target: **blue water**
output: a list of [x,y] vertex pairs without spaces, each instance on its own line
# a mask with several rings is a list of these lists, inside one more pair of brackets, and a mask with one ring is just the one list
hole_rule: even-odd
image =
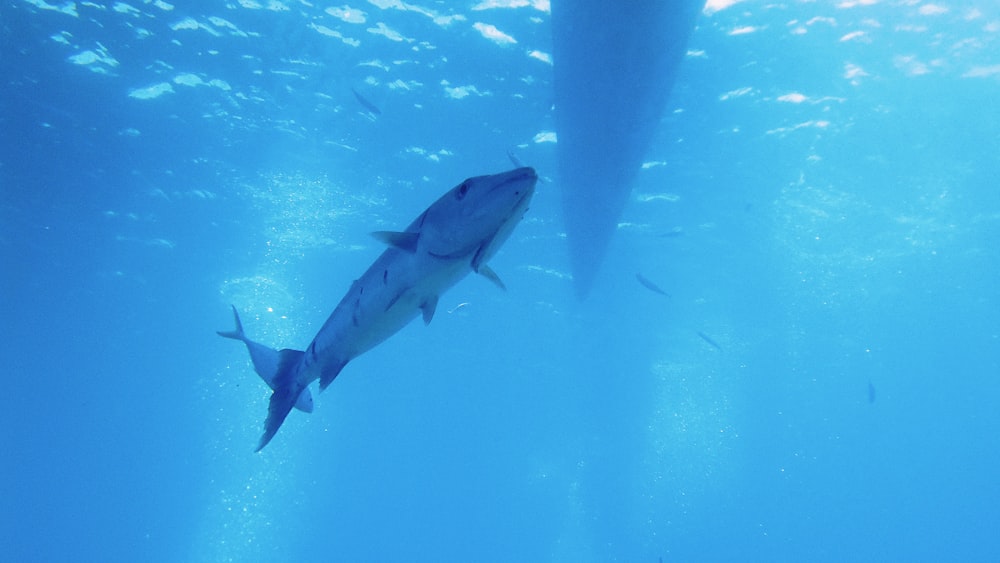
[[[0,5],[0,352],[3,359],[0,560],[22,561],[1000,561],[1000,244],[1000,9],[991,1],[711,2],[702,14],[658,132],[589,300],[574,296],[562,228],[553,111],[550,18],[547,2],[356,2],[352,9],[300,1],[74,3],[7,0]],[[530,212],[492,264],[509,290],[472,275],[443,296],[432,324],[417,322],[347,366],[310,414],[293,412],[269,447],[255,455],[270,391],[254,373],[244,347],[214,334],[232,328],[230,303],[238,307],[249,337],[273,347],[304,348],[349,287],[381,250],[369,231],[402,229],[432,201],[466,177],[509,169],[508,149],[542,175]],[[668,298],[637,283],[637,272],[669,294]],[[352,87],[381,112],[377,115],[357,101]]]

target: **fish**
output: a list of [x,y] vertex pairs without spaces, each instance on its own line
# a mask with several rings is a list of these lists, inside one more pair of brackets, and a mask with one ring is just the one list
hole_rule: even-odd
[[639,283],[651,291],[658,294],[662,295],[666,297],[670,297],[670,295],[654,283],[640,273],[636,273],[636,278]]
[[[244,342],[249,352],[255,371],[273,391],[275,389],[274,378],[281,355],[279,351],[253,341],[246,337],[239,315],[235,306],[231,306],[235,320],[235,331],[216,331],[219,336]],[[314,401],[309,389],[305,388],[299,394],[293,407],[308,414],[314,411]]]
[[869,380],[868,385],[868,401],[870,404],[875,402],[876,398],[876,390],[873,384]]
[[523,166],[520,160],[511,149],[507,149],[507,154],[508,158],[512,164],[516,167],[521,167]]
[[504,284],[488,264],[526,213],[538,178],[534,168],[522,167],[507,172],[469,178],[439,197],[402,232],[381,231],[372,234],[388,247],[352,285],[305,350],[279,350],[271,372],[265,378],[273,383],[264,430],[256,450],[260,451],[271,441],[304,390],[318,379],[320,392],[328,387],[350,361],[378,345],[420,316],[427,325],[433,319],[440,295],[470,273],[478,273],[503,289]]
[[718,343],[701,331],[697,331],[697,335],[703,340],[710,345],[715,348],[719,351],[723,351],[722,347]]
[[381,110],[373,103],[369,100],[363,96],[352,87],[351,90],[355,97],[358,102],[369,112],[374,115],[378,116],[382,114]]

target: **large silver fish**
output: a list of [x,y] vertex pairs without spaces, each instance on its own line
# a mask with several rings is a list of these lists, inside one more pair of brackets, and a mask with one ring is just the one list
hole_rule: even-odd
[[[426,324],[431,321],[441,294],[472,271],[481,274],[503,288],[500,278],[486,265],[510,235],[527,210],[538,177],[532,168],[522,167],[505,173],[469,178],[442,196],[401,232],[378,232],[373,235],[388,244],[387,248],[350,288],[306,350],[274,350],[246,340],[239,326],[236,332],[220,334],[246,342],[258,373],[273,389],[264,431],[256,451],[268,444],[294,406],[301,404],[311,382],[319,379],[321,391],[330,384],[348,362],[382,342],[420,315]],[[264,362],[253,355],[255,349],[263,354]]]

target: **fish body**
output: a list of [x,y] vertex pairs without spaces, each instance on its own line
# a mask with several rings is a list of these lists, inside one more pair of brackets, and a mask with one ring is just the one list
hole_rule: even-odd
[[704,341],[719,351],[723,351],[722,347],[713,339],[701,331],[697,331],[697,335]]
[[351,88],[352,92],[359,104],[360,104],[370,113],[375,116],[378,116],[382,114],[381,110],[372,102],[355,90],[356,89]]

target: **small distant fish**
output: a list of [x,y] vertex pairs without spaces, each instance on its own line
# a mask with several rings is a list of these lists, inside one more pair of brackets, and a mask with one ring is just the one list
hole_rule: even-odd
[[[508,149],[506,154],[511,163],[517,168],[522,168],[523,165],[518,157],[514,153],[512,149]],[[543,177],[539,177],[538,181],[542,183],[548,182],[548,179]]]
[[639,273],[636,273],[636,278],[639,283],[651,291],[658,294],[662,295],[666,297],[670,297],[670,295],[654,283]]
[[175,249],[175,243],[167,239],[159,238],[151,239],[146,241],[146,245],[160,248],[171,249]]
[[469,303],[467,302],[462,302],[454,307],[448,311],[449,314],[454,313],[459,310],[469,305]]
[[869,380],[868,385],[868,401],[870,404],[875,402],[876,398],[876,391],[874,385]]
[[512,152],[514,151],[507,149],[507,155],[512,164],[517,168],[523,167],[523,165],[517,156]]
[[373,103],[359,93],[353,88],[350,89],[359,103],[372,114],[378,116],[382,114],[381,110]]
[[718,343],[701,331],[697,331],[697,335],[703,340],[707,343],[721,352],[723,351],[722,347]]

